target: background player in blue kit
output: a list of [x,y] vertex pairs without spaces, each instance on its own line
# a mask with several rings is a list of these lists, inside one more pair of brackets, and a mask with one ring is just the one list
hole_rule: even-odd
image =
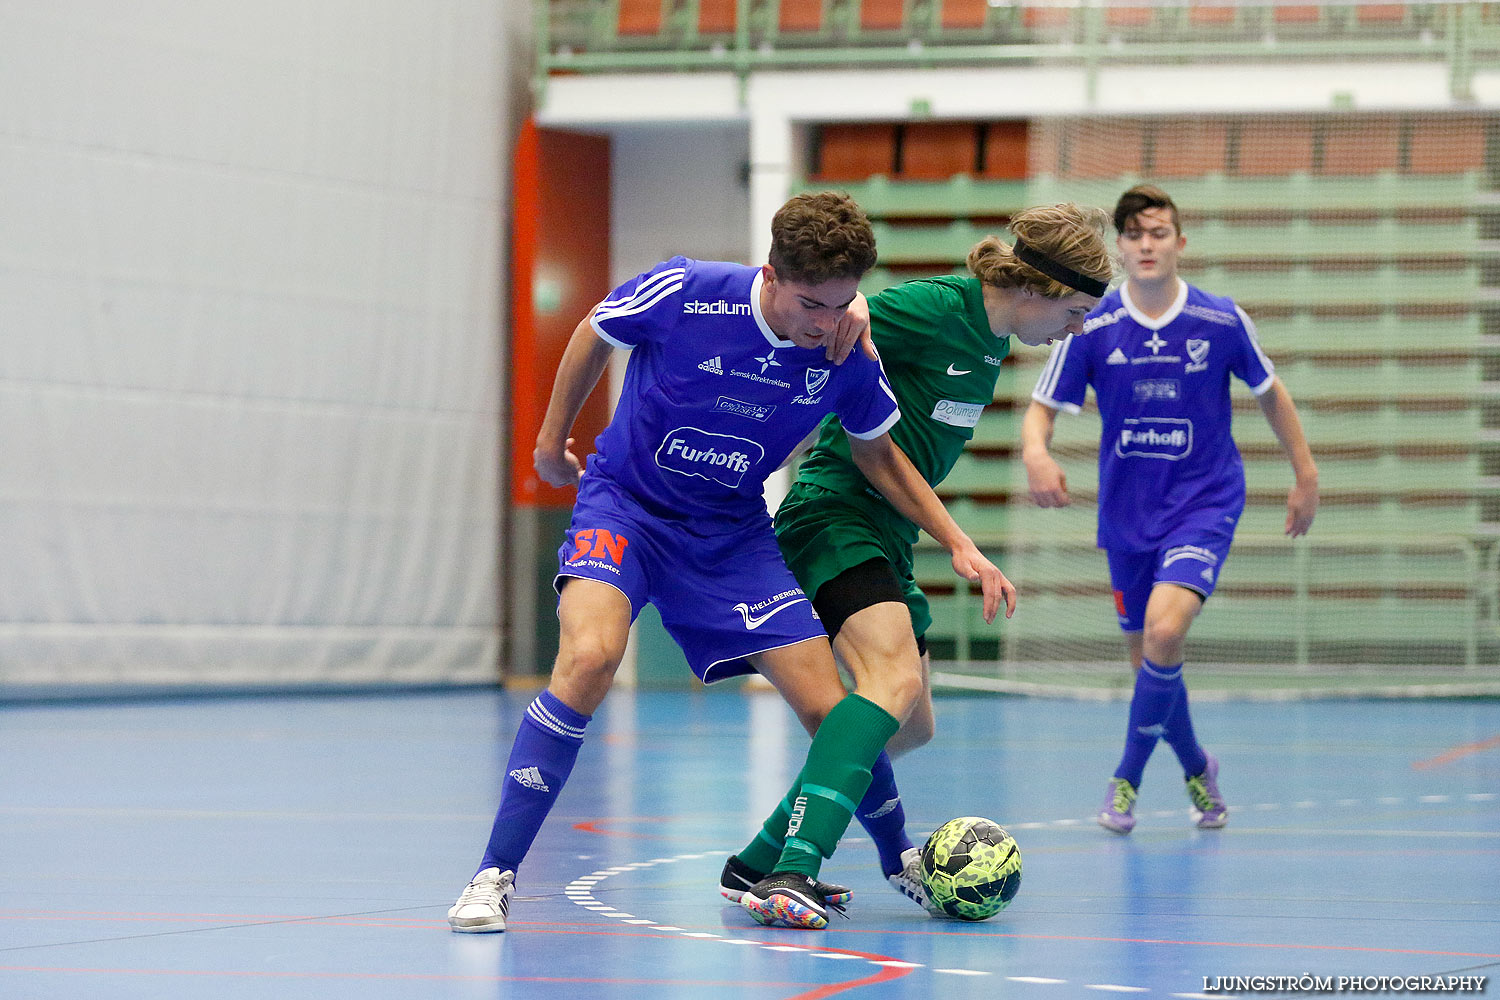
[[[826,905],[847,899],[847,891],[815,881],[871,782],[871,769],[921,688],[903,678],[875,678],[846,695],[821,621],[780,556],[763,492],[764,481],[828,413],[837,413],[849,434],[856,462],[873,485],[952,553],[955,572],[982,585],[986,620],[1014,607],[1014,589],[960,529],[887,433],[901,414],[877,360],[855,351],[839,366],[827,360],[847,348],[826,346],[856,298],[858,280],[875,261],[874,235],[865,214],[847,196],[823,193],[794,197],[774,216],[769,264],[761,268],[675,257],[617,288],[577,328],[564,352],[533,457],[541,478],[555,485],[579,483],[579,494],[558,562],[560,646],[548,687],[527,709],[512,749],[497,816],[478,872],[448,914],[455,932],[504,931],[517,870],[574,765],[588,721],[607,693],[625,648],[630,623],[651,602],[704,683],[756,671],[777,687],[815,740],[789,797],[798,805],[773,872],[737,872],[753,881],[740,900],[762,922],[809,928],[826,927]],[[616,346],[633,348],[616,411],[583,475],[567,433]]]
[[1098,545],[1106,550],[1119,620],[1137,672],[1124,751],[1096,820],[1114,833],[1129,833],[1135,824],[1133,810],[1144,767],[1159,738],[1167,740],[1183,767],[1195,822],[1201,828],[1223,827],[1228,810],[1217,784],[1218,760],[1200,746],[1193,729],[1183,671],[1183,646],[1190,625],[1215,587],[1246,499],[1242,461],[1231,434],[1230,374],[1248,384],[1293,467],[1295,482],[1288,495],[1285,532],[1294,538],[1307,532],[1318,504],[1317,471],[1292,400],[1257,341],[1253,322],[1233,301],[1193,287],[1177,278],[1178,259],[1186,243],[1175,204],[1162,189],[1142,184],[1122,194],[1113,216],[1128,282],[1103,298],[1084,326],[1088,337],[1070,337],[1057,345],[1039,379],[1021,429],[1030,495],[1043,508],[1070,504],[1063,472],[1048,452],[1058,408],[1077,414],[1092,384],[1103,424],[1099,461]]

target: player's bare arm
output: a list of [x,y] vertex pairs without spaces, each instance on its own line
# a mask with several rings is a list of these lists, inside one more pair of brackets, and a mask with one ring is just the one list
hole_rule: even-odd
[[984,621],[993,623],[1003,600],[1007,619],[1014,614],[1017,591],[1004,574],[987,559],[956,523],[926,481],[886,433],[869,440],[849,436],[851,456],[863,475],[904,516],[919,526],[948,550],[956,573],[972,582],[979,582],[983,593]]
[[1029,492],[1034,502],[1041,508],[1066,507],[1072,503],[1067,491],[1064,473],[1059,464],[1053,459],[1048,450],[1054,431],[1057,411],[1036,400],[1029,405],[1024,417],[1021,431],[1023,464],[1026,470]]
[[583,465],[571,450],[574,440],[568,433],[592,390],[602,376],[614,348],[594,332],[586,317],[575,329],[566,347],[560,363],[533,454],[534,467],[542,480],[552,486],[578,485]]
[[1289,392],[1277,376],[1271,386],[1256,399],[1290,462],[1296,479],[1288,494],[1288,511],[1284,532],[1294,538],[1306,534],[1314,518],[1319,501],[1317,468],[1312,456],[1296,409]]

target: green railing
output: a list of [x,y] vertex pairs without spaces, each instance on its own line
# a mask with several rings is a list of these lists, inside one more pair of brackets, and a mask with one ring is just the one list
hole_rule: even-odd
[[861,26],[859,0],[822,0],[814,29],[784,31],[781,6],[795,0],[738,0],[727,30],[705,31],[701,0],[661,0],[660,14],[645,31],[621,31],[620,0],[535,0],[539,93],[551,73],[730,71],[744,78],[755,71],[889,66],[929,68],[949,66],[1040,63],[1082,66],[1089,71],[1090,96],[1099,67],[1123,63],[1185,64],[1275,60],[1412,59],[1446,63],[1454,99],[1471,99],[1474,70],[1500,64],[1500,3],[1422,3],[1380,6],[1385,13],[1397,7],[1400,16],[1366,17],[1358,4],[1323,5],[1311,20],[1290,20],[1272,4],[1242,4],[1207,18],[1200,15],[1211,5],[1007,4],[989,8],[978,26],[944,27],[941,0],[907,0],[899,28]]

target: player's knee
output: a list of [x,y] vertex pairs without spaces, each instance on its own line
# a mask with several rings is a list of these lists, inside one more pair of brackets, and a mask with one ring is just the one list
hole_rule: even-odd
[[1187,631],[1186,624],[1169,616],[1147,618],[1143,634],[1145,656],[1159,661],[1163,656],[1177,663]]
[[861,694],[873,701],[898,718],[905,718],[922,693],[923,687],[919,662],[908,665],[899,660],[885,662],[880,669],[868,672],[858,689]]
[[608,686],[618,665],[620,655],[609,644],[595,636],[579,636],[570,638],[561,643],[554,669],[554,676],[561,675],[579,684],[591,687]]

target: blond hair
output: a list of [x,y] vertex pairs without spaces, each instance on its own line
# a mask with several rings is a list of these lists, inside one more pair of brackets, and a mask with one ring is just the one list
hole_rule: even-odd
[[[1038,253],[1083,275],[1107,284],[1114,275],[1114,263],[1106,236],[1110,216],[1101,209],[1067,203],[1026,209],[1011,218],[1010,229],[1021,242]],[[1002,288],[1027,288],[1048,298],[1063,298],[1079,290],[1042,273],[1018,258],[1011,246],[991,234],[970,249],[966,262],[969,271],[982,282]]]

